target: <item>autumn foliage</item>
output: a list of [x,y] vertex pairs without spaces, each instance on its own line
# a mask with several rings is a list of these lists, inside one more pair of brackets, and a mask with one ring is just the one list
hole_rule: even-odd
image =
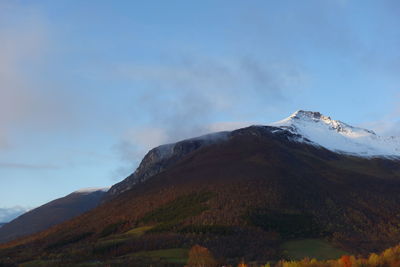
[[217,262],[214,258],[210,251],[206,248],[198,245],[194,245],[190,250],[189,253],[189,257],[187,267],[209,267],[218,266]]
[[343,255],[339,261],[340,261],[343,267],[351,267],[352,265],[352,263],[350,259],[350,256],[346,255]]
[[400,245],[386,250],[380,254],[373,253],[366,257],[360,257],[350,256],[346,255],[337,260],[319,261],[315,259],[304,259],[300,261],[279,261],[274,267],[400,267]]

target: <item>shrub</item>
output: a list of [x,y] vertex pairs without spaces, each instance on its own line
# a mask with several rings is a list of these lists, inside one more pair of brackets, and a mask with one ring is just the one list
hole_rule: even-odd
[[190,250],[189,253],[189,257],[187,267],[209,267],[218,266],[217,262],[214,258],[210,251],[206,248],[198,245],[194,245]]

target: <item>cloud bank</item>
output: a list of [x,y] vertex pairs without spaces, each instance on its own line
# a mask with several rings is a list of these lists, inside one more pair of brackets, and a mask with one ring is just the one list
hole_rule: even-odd
[[24,207],[18,206],[14,207],[8,208],[0,208],[0,223],[5,223],[9,222],[19,216],[28,211],[29,211],[29,209]]
[[67,129],[76,124],[77,114],[74,113],[76,98],[59,83],[54,83],[51,77],[50,57],[53,43],[51,39],[51,32],[48,23],[42,14],[32,7],[22,6],[17,3],[5,1],[0,3],[0,149],[12,148],[17,143],[13,139],[14,133],[27,132],[48,132]]

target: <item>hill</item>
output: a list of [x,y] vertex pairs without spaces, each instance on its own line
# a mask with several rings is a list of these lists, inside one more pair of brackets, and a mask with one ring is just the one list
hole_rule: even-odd
[[122,266],[132,262],[136,266],[161,265],[182,266],[189,248],[196,244],[207,247],[220,262],[234,263],[240,260],[265,262],[289,257],[286,250],[294,240],[315,240],[308,244],[321,244],[336,254],[326,256],[335,258],[341,253],[366,254],[383,250],[400,242],[399,190],[400,186],[400,163],[397,157],[365,156],[329,150],[291,129],[274,126],[253,126],[222,134],[218,140],[207,138],[191,139],[177,143],[179,148],[163,154],[156,149],[149,152],[136,173],[123,183],[125,187],[119,187],[107,201],[91,211],[41,233],[0,246],[0,258],[10,258],[8,264],[37,261],[50,266],[95,262],[99,265]]
[[61,223],[96,207],[100,202],[106,192],[101,189],[83,190],[74,192],[64,197],[52,201],[37,208],[27,212],[1,227],[0,232],[0,243],[3,242],[9,241],[16,238],[35,233],[46,229],[54,225]]

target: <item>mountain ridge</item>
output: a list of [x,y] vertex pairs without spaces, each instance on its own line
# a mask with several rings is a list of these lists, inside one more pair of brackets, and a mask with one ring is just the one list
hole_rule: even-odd
[[[341,121],[331,119],[331,117],[323,115],[319,112],[298,110],[285,119],[277,122],[265,125],[253,125],[249,127],[275,127],[270,132],[275,133],[286,131],[297,137],[292,140],[323,147],[334,152],[364,157],[371,157],[400,158],[400,137],[380,137],[374,131],[352,126]],[[179,142],[161,145],[150,150],[145,156],[135,172],[120,182],[112,186],[107,195],[106,200],[114,197],[119,194],[128,190],[136,184],[144,181],[148,178],[161,172],[188,154],[203,147],[225,141],[232,137],[233,133],[241,129],[230,131],[217,132],[179,141]],[[373,145],[365,144],[372,141]]]
[[[52,255],[62,258],[65,265],[89,261],[95,258],[105,264],[117,264],[130,262],[136,253],[175,248],[187,249],[196,244],[209,248],[212,253],[230,263],[236,263],[241,259],[262,261],[277,260],[285,256],[281,246],[285,241],[302,238],[318,238],[350,253],[364,254],[381,251],[400,242],[400,217],[398,213],[400,202],[400,160],[395,157],[367,157],[330,150],[308,139],[297,127],[294,131],[286,126],[251,126],[220,134],[189,139],[155,148],[149,152],[131,178],[120,183],[114,195],[110,196],[97,207],[86,213],[39,233],[0,245],[0,258],[12,255],[18,263],[39,257],[52,263],[59,262]],[[330,121],[321,114],[310,113],[308,118],[301,120],[314,126],[324,122],[322,131],[330,131],[336,134],[348,133],[347,125],[341,124],[341,128],[330,128]],[[137,266],[150,266],[147,262]]]

